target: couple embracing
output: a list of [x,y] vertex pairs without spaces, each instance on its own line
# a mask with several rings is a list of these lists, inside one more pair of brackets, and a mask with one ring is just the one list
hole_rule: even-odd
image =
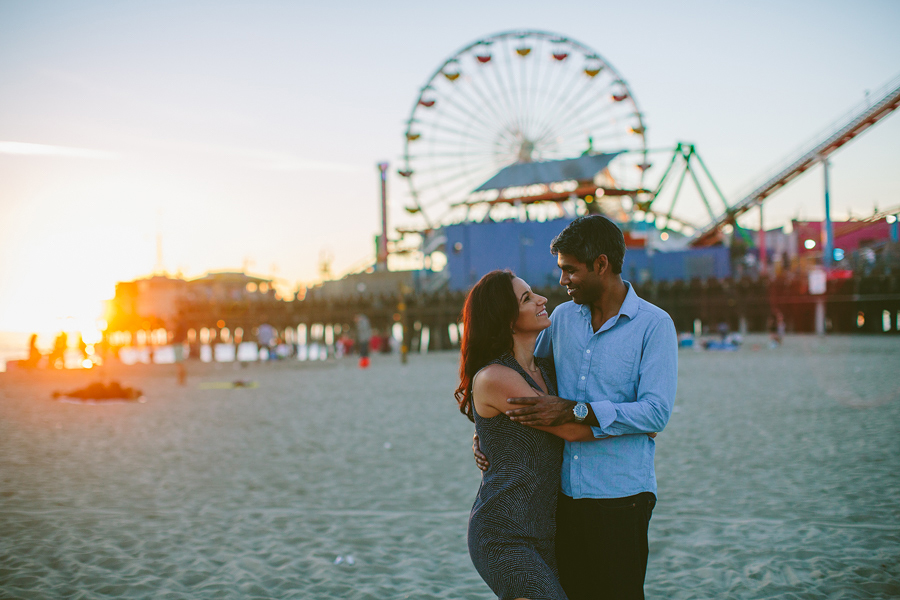
[[506,270],[486,274],[470,291],[464,307],[459,389],[455,392],[460,410],[476,424],[475,457],[484,474],[468,523],[469,554],[480,575],[501,599],[642,599],[648,552],[647,529],[656,498],[653,437],[665,427],[673,408],[677,375],[677,342],[673,321],[664,311],[637,297],[630,284],[621,278],[625,247],[622,231],[611,221],[599,215],[575,219],[550,243],[561,270],[560,285],[565,285],[572,300],[557,307],[549,319],[545,298],[533,292],[527,283]]

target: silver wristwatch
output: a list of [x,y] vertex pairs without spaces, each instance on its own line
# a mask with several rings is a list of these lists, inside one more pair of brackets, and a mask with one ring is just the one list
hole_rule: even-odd
[[577,402],[573,409],[573,413],[577,422],[582,423],[588,415],[589,413],[587,404],[583,402]]

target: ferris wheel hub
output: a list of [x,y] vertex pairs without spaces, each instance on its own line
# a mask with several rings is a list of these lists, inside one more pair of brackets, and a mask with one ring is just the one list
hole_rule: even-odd
[[518,162],[533,162],[533,156],[535,148],[535,144],[530,140],[526,138],[521,142],[518,154]]

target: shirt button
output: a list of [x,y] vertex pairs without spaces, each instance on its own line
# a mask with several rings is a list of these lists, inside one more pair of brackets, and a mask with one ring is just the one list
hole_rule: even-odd
[[579,456],[578,458],[578,455],[574,455],[574,460],[578,460]]
[[586,350],[586,353],[589,354],[591,353],[591,350],[587,349],[589,350]]
[[585,380],[585,376],[581,376],[581,380]]

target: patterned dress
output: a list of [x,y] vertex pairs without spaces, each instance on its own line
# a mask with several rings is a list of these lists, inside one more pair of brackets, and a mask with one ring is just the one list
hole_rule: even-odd
[[[564,441],[557,436],[513,422],[503,413],[487,419],[478,415],[473,402],[473,413],[482,451],[488,458],[490,466],[483,477],[468,523],[468,544],[470,556],[477,571],[501,600],[518,598],[566,600],[566,596],[559,583],[555,554],[555,516],[559,487]],[[535,359],[551,395],[557,394],[552,360]],[[511,355],[507,354],[489,364],[500,364],[514,369],[534,388],[541,389]]]

